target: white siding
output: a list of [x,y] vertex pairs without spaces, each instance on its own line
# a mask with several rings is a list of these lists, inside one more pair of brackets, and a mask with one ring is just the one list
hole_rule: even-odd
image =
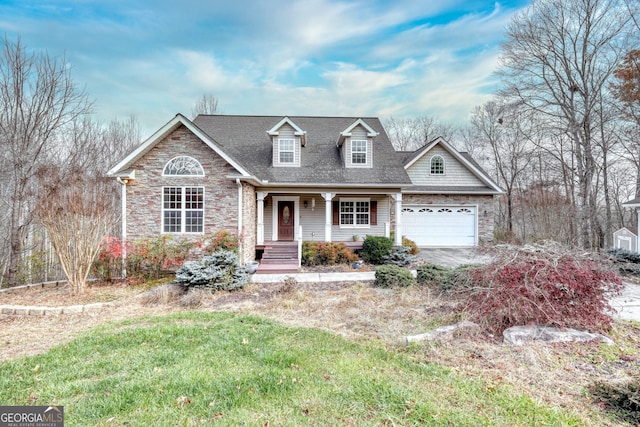
[[[300,157],[301,153],[300,144],[300,138],[295,135],[295,131],[290,125],[286,124],[279,129],[279,136],[273,136],[272,144],[273,146],[273,165],[280,167],[300,167]],[[280,163],[279,158],[279,139],[294,139],[294,163]]]
[[[300,224],[296,224],[296,227],[302,226],[303,240],[316,241],[325,241],[325,202],[323,197],[319,194],[304,194],[300,196],[299,209]],[[388,197],[384,196],[375,196],[370,199],[377,201],[377,225],[364,228],[346,228],[342,228],[338,225],[332,225],[332,241],[351,241],[355,234],[363,238],[367,235],[376,235],[383,236],[385,232],[385,223],[390,223],[390,206]],[[268,205],[264,210],[264,232],[265,240],[271,240],[273,233],[273,218],[272,214],[273,210],[273,201],[271,196],[267,196]],[[312,206],[312,199],[315,198],[315,210]],[[333,199],[338,201],[340,197],[347,197],[338,195]],[[304,207],[304,201],[307,201],[307,208]],[[333,221],[331,216],[328,221]]]
[[[343,156],[345,160],[345,166],[352,168],[371,168],[372,164],[373,142],[371,138],[367,136],[367,132],[362,126],[358,126],[351,132],[352,136],[346,139],[343,145]],[[363,140],[367,141],[367,147],[366,164],[352,164],[351,147],[351,140]]]
[[[437,145],[428,152],[408,169],[407,172],[414,185],[432,185],[455,186],[484,186],[485,184],[479,179],[461,163],[446,150]],[[431,158],[435,155],[440,155],[444,159],[445,165],[445,173],[442,175],[431,175],[430,170]]]

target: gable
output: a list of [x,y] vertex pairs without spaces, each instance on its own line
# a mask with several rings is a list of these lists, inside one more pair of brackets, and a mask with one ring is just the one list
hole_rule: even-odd
[[[448,151],[438,145],[427,152],[407,168],[407,172],[413,184],[421,186],[441,185],[448,186],[485,186],[485,184],[460,161]],[[431,161],[436,156],[440,156],[444,161],[444,173],[440,175],[431,174]]]
[[288,123],[282,125],[277,132],[270,131],[269,134],[272,135],[273,157],[273,166],[278,167],[296,167],[300,166],[301,149],[302,145],[302,139],[298,130],[289,124]]
[[[151,179],[159,179],[168,176],[164,172],[167,164],[179,156],[185,156],[195,160],[201,165],[203,175],[191,179],[204,180],[213,175],[236,175],[240,173],[235,167],[230,164],[221,156],[212,150],[199,138],[185,126],[179,126],[172,132],[159,140],[141,157],[130,166],[136,173],[136,180]],[[185,175],[178,175],[179,178]]]
[[242,165],[226,151],[221,148],[213,139],[181,114],[177,114],[173,119],[168,122],[140,145],[132,152],[107,172],[107,176],[124,176],[133,177],[134,173],[130,171],[131,166],[149,153],[159,142],[164,140],[181,127],[188,129],[191,134],[201,142],[231,165],[232,165],[237,173],[244,177],[250,177],[250,175]]
[[373,164],[373,140],[371,136],[371,132],[361,125],[358,125],[349,132],[349,136],[345,138],[342,147],[342,155],[345,161],[345,167],[362,168],[371,168]]

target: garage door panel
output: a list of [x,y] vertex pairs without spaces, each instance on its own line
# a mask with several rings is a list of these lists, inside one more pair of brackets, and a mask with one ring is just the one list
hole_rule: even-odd
[[472,246],[476,244],[476,208],[463,206],[408,206],[402,210],[404,230],[404,234],[420,246]]

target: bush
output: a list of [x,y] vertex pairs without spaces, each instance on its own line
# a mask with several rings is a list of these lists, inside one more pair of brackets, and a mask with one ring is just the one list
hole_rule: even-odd
[[207,288],[215,290],[235,290],[243,288],[250,280],[245,268],[240,266],[238,257],[234,252],[228,251],[219,251],[209,256],[204,256],[200,262],[188,261],[176,272],[176,281],[183,284],[188,287],[194,287]]
[[302,257],[301,264],[305,266],[330,265],[339,264],[348,264],[356,261],[360,258],[356,254],[343,243],[323,242],[316,242],[304,241],[302,247]]
[[442,286],[448,285],[453,275],[453,269],[447,267],[429,263],[425,263],[417,267],[417,282],[421,284],[436,284]]
[[619,293],[622,288],[621,278],[602,259],[545,246],[536,247],[504,248],[496,253],[491,263],[485,266],[470,268],[466,274],[470,287],[467,291],[467,300],[464,307],[472,320],[480,324],[493,333],[500,334],[504,329],[517,325],[534,324],[585,329],[595,332],[609,331],[611,324],[611,308],[607,300],[607,296]]
[[605,409],[611,412],[622,422],[631,425],[640,425],[640,377],[637,377],[630,381],[611,384],[604,382],[597,382],[589,389],[597,402],[604,405]]
[[238,237],[228,230],[222,229],[213,234],[207,234],[198,242],[198,246],[204,254],[209,255],[213,254],[215,252],[224,250],[239,253],[239,241]]
[[640,253],[630,251],[623,249],[617,248],[613,248],[605,251],[605,253],[611,256],[615,261],[620,262],[625,262],[639,264],[640,262]]
[[391,254],[393,247],[393,243],[391,239],[383,236],[375,236],[367,235],[363,242],[363,246],[360,255],[368,263],[379,265],[384,264],[385,260],[385,257]]
[[408,253],[412,255],[416,255],[419,253],[419,249],[417,245],[414,241],[410,239],[405,236],[403,236],[402,241],[402,246],[406,247],[410,248],[409,249]]
[[396,265],[383,265],[376,268],[374,286],[383,288],[400,287],[405,287],[416,284],[416,281],[411,272]]
[[411,263],[415,260],[415,256],[410,253],[411,249],[410,247],[402,246],[397,248],[393,248],[390,254],[384,257],[383,256],[384,264],[391,264],[399,266],[405,266]]
[[[410,248],[409,253],[409,254],[413,255],[417,255],[419,253],[419,249],[416,243],[412,240],[403,235],[402,238],[402,246],[408,247]],[[394,242],[395,240],[395,232],[392,231],[390,237],[391,241]]]

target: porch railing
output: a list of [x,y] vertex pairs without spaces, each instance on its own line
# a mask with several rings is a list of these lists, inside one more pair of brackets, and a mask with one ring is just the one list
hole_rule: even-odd
[[303,237],[302,230],[302,226],[299,226],[298,241],[298,268],[302,267],[301,266],[302,250]]

